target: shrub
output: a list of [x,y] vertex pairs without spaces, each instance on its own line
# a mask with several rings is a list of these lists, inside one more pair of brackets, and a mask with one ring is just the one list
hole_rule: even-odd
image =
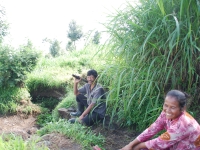
[[22,47],[18,50],[14,50],[13,48],[4,46],[3,48],[1,45],[0,50],[0,87],[16,87],[14,86],[22,87],[24,86],[24,82],[26,78],[26,75],[27,73],[32,71],[36,65],[39,55],[39,53],[37,53],[34,51],[26,47]]

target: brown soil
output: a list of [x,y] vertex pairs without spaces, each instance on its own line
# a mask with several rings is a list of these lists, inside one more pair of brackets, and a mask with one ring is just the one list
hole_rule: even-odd
[[137,133],[129,130],[128,129],[118,128],[117,126],[113,127],[111,124],[111,127],[106,127],[101,124],[91,127],[95,129],[92,130],[97,134],[99,134],[99,133],[105,137],[105,143],[104,148],[107,150],[118,150],[127,144],[134,139],[137,135]]
[[[40,128],[35,124],[36,118],[30,115],[30,116],[17,115],[13,115],[11,116],[0,116],[0,134],[7,134],[12,133],[16,135],[21,136],[24,140],[28,140],[30,138],[34,135],[36,135],[36,131]],[[97,125],[94,125],[94,126],[90,128],[97,134],[101,133],[105,138],[105,143],[104,148],[107,150],[115,150],[119,149],[125,145],[129,142],[137,135],[130,131],[124,129],[120,129],[115,126],[106,127],[101,124]],[[70,138],[58,133],[52,133],[50,134],[44,135],[38,144],[39,145],[44,145],[44,144],[51,150],[82,150],[81,145],[78,144],[72,140]]]
[[60,99],[66,94],[66,92],[64,88],[60,88],[56,89],[55,88],[51,89],[38,89],[34,91],[30,91],[32,92],[30,94],[33,99],[37,98],[38,96],[43,97],[51,97],[55,98]]
[[3,132],[4,134],[9,133],[16,133],[14,134],[22,136],[23,139],[27,139],[28,138],[32,135],[36,133],[37,129],[37,125],[36,127],[35,122],[36,119],[32,116],[26,116],[26,117],[19,115],[16,115],[12,116],[1,116],[0,119],[0,131],[1,135]]

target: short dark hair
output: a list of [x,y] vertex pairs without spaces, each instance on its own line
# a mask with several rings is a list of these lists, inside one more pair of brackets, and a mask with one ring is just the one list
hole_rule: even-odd
[[96,79],[98,75],[96,70],[92,69],[87,72],[87,76],[93,75]]
[[176,98],[176,99],[178,102],[181,108],[184,108],[182,107],[186,106],[187,100],[190,96],[186,93],[184,92],[182,92],[178,90],[172,90],[168,92],[166,96],[166,97],[169,96]]

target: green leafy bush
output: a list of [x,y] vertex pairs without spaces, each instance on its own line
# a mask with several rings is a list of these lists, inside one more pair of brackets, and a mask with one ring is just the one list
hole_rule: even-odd
[[0,46],[0,87],[16,87],[14,86],[22,87],[24,86],[24,82],[26,79],[26,75],[27,73],[32,71],[36,65],[39,55],[39,54],[27,47],[22,47],[18,50],[14,50],[13,48],[4,46]]

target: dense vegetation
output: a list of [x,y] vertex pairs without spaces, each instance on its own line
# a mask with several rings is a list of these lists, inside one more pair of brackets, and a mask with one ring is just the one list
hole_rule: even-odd
[[163,98],[165,93],[171,89],[178,89],[189,93],[192,97],[187,108],[190,110],[189,105],[192,103],[197,103],[199,99],[199,53],[200,47],[199,42],[200,30],[199,28],[200,24],[199,17],[200,13],[199,8],[200,6],[199,1],[193,0],[182,0],[178,1],[172,0],[140,0],[141,4],[134,7],[130,4],[125,8],[112,17],[107,25],[108,31],[111,35],[110,48],[106,54],[108,60],[106,69],[104,71],[104,75],[109,80],[108,83],[110,88],[109,105],[112,106],[112,112],[113,116],[117,115],[121,124],[127,126],[138,125],[139,129],[143,129],[153,121],[162,109]]
[[26,44],[28,45],[23,46],[18,49],[15,49],[9,46],[6,46],[0,45],[0,112],[3,114],[12,113],[16,113],[16,111],[25,112],[23,113],[31,114],[36,112],[39,111],[37,106],[32,105],[29,107],[21,107],[20,104],[21,100],[27,101],[27,104],[31,99],[30,94],[27,89],[25,83],[26,78],[27,80],[27,74],[33,71],[34,67],[35,67],[38,60],[40,54],[35,51],[31,46],[31,45]]
[[[85,77],[87,70],[93,68],[99,72],[99,81],[104,87],[109,89],[107,96],[107,114],[111,116],[111,121],[116,122],[122,126],[135,127],[135,129],[141,131],[153,122],[162,109],[163,98],[166,92],[171,89],[178,89],[186,92],[190,94],[191,98],[187,109],[197,118],[199,99],[199,80],[200,70],[199,66],[200,34],[200,23],[199,19],[200,11],[200,4],[198,0],[147,0],[140,0],[140,4],[134,6],[128,2],[124,10],[118,10],[114,15],[110,16],[110,21],[105,24],[110,35],[110,39],[103,45],[88,44],[83,50],[72,51],[61,56],[45,57],[41,56],[29,44],[22,47],[17,51],[5,46],[0,46],[0,73],[1,77],[0,84],[1,87],[0,92],[1,95],[0,100],[0,112],[5,113],[14,113],[19,110],[19,102],[22,98],[28,101],[32,98],[30,94],[54,90],[58,90],[62,91],[55,101],[49,97],[44,97],[51,99],[46,103],[38,104],[43,112],[38,118],[38,123],[42,128],[39,132],[40,135],[55,131],[63,133],[67,136],[71,136],[79,142],[85,147],[97,144],[103,147],[102,136],[95,137],[89,129],[83,127],[80,134],[75,135],[76,129],[79,125],[71,127],[68,123],[60,119],[57,110],[63,107],[75,106],[72,84],[73,82],[72,74],[77,74]],[[36,111],[36,108],[25,107],[22,112],[29,113]],[[51,108],[47,105],[51,105],[52,115],[46,107]],[[70,126],[71,130],[67,130],[65,126]],[[37,113],[39,111],[37,106]]]

